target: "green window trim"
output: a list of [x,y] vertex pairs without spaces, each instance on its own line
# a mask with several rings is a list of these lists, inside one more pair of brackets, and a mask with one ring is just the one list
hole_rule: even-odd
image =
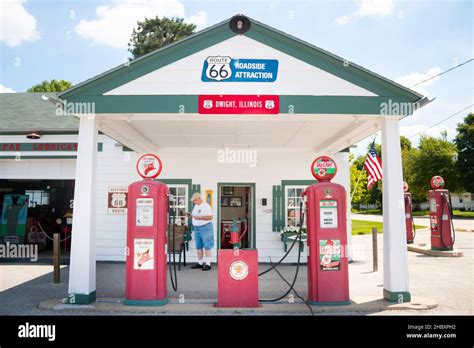
[[252,182],[218,182],[217,185],[217,241],[216,246],[217,244],[217,249],[221,249],[220,240],[221,233],[220,228],[220,215],[221,205],[220,207],[221,199],[220,199],[222,187],[227,186],[246,186],[251,187],[252,191],[252,213],[251,211],[252,216],[251,221],[252,227],[252,237],[251,242],[250,249],[256,248],[256,225],[257,227],[256,218],[256,184]]
[[317,182],[316,180],[281,180],[281,185],[273,185],[272,194],[272,228],[273,232],[280,232],[286,224],[286,218],[285,213],[286,211],[285,206],[286,186],[308,186],[313,184]]

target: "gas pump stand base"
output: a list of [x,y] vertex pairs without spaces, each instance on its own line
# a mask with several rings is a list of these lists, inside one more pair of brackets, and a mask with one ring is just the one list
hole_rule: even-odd
[[225,308],[253,308],[261,306],[258,300],[258,251],[255,249],[220,249],[218,252],[218,300],[214,307]]
[[329,302],[321,302],[309,301],[308,299],[307,303],[313,306],[340,306],[351,305],[352,303],[352,301],[347,301]]
[[432,245],[431,250],[436,251],[453,251],[453,247],[445,248],[441,248],[433,247]]
[[130,300],[126,299],[122,302],[124,305],[135,306],[163,306],[167,304],[168,304],[169,300],[168,299],[158,300]]

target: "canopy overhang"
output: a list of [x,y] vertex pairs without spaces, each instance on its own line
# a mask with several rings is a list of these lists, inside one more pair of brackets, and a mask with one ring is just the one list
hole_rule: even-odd
[[153,152],[165,147],[190,147],[219,148],[233,146],[246,146],[256,148],[300,148],[311,149],[317,153],[334,153],[342,150],[372,134],[380,129],[380,117],[372,115],[330,115],[326,114],[308,115],[212,115],[186,114],[101,114],[97,116],[99,130],[129,148],[139,152]]

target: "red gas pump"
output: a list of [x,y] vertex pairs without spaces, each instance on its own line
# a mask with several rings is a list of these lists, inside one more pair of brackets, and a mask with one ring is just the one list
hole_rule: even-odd
[[431,230],[431,249],[444,251],[453,250],[453,246],[455,241],[455,232],[452,220],[452,210],[451,199],[449,191],[445,189],[443,189],[445,182],[443,178],[439,176],[434,176],[431,180],[431,187],[434,189],[429,191],[430,226]]
[[126,275],[126,299],[123,303],[127,305],[163,305],[167,303],[167,287],[166,238],[168,219],[168,187],[163,183],[152,180],[160,174],[162,167],[160,159],[156,155],[148,154],[140,157],[137,163],[137,171],[144,180],[132,183],[128,188],[128,199],[127,240]]
[[320,156],[312,163],[311,172],[318,182],[308,187],[303,194],[306,199],[307,229],[308,261],[308,302],[315,305],[336,304],[350,304],[349,293],[348,260],[346,253],[347,247],[346,206],[346,192],[343,186],[330,182],[337,172],[337,166],[333,159],[326,156]]
[[414,242],[414,240],[416,233],[412,212],[412,194],[408,192],[409,187],[407,183],[403,181],[403,186],[405,206],[405,216],[406,226],[407,240],[407,244],[410,244]]

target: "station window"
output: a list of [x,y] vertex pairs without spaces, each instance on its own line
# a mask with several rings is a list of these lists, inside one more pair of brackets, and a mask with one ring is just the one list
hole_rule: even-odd
[[186,210],[188,212],[188,185],[178,185],[168,184],[170,195],[171,205],[176,215],[176,225],[183,225],[187,224]]
[[[285,218],[286,226],[293,226],[298,227],[300,219],[300,204],[302,199],[301,196],[302,192],[305,190],[306,186],[286,186],[285,195]],[[303,228],[306,224],[306,217],[303,223]]]
[[26,190],[24,194],[28,196],[28,207],[32,208],[41,205],[48,205],[49,203],[49,192],[47,192],[43,190]]

